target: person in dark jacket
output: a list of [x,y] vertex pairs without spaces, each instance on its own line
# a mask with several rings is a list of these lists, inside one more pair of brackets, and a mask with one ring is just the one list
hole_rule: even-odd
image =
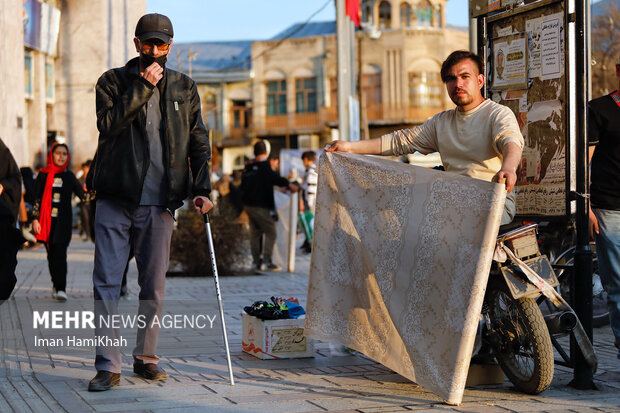
[[[264,269],[271,271],[278,271],[282,269],[272,262],[272,254],[276,239],[276,227],[274,219],[275,207],[273,186],[287,187],[291,192],[297,192],[300,188],[295,184],[291,183],[272,168],[271,164],[267,158],[267,149],[264,141],[257,141],[254,146],[255,159],[247,164],[242,174],[242,188],[244,209],[250,220],[250,238],[252,258],[256,271],[260,271]],[[261,256],[261,240],[265,234],[263,249]]]
[[35,184],[35,203],[33,209],[33,230],[38,241],[44,243],[47,251],[48,266],[53,285],[52,297],[60,301],[66,301],[67,257],[67,251],[72,235],[72,210],[71,201],[74,194],[82,198],[84,197],[84,190],[73,173],[67,167],[69,160],[69,153],[67,145],[55,143],[49,151],[47,165],[38,175]]
[[[96,111],[99,136],[93,175],[93,188],[96,192],[97,206],[95,221],[95,258],[93,276],[96,317],[116,314],[122,279],[130,251],[133,247],[138,270],[140,313],[145,316],[146,328],[138,328],[136,345],[133,351],[133,372],[145,378],[157,381],[166,380],[167,374],[158,364],[156,353],[158,329],[153,320],[161,315],[161,305],[165,292],[165,276],[169,263],[169,254],[174,212],[190,196],[203,202],[199,212],[206,213],[211,209],[209,162],[211,154],[207,131],[202,121],[200,100],[195,82],[186,75],[166,68],[165,64],[173,42],[173,27],[168,17],[154,13],[142,16],[136,25],[134,43],[139,56],[128,61],[125,66],[106,71],[96,83]],[[121,369],[121,355],[119,347],[97,346],[95,364],[97,375],[89,382],[88,391],[103,391],[119,384]],[[96,324],[95,335],[115,339],[119,331],[107,331]]]
[[5,300],[9,298],[16,284],[16,279],[15,270],[17,263],[16,257],[19,246],[22,241],[21,233],[16,227],[16,223],[19,205],[21,200],[21,189],[22,183],[20,171],[10,151],[0,138],[0,305]]

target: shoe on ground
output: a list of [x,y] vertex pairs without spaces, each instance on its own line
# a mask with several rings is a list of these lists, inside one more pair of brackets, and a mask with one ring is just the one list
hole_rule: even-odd
[[55,297],[54,298],[58,301],[67,301],[67,297],[68,299],[66,292],[61,290],[55,293]]
[[144,378],[149,380],[160,381],[165,381],[167,378],[167,374],[164,369],[153,363],[148,363],[134,362],[133,367],[134,373]]
[[122,287],[120,292],[120,296],[121,298],[125,298],[129,296],[129,295],[128,291],[126,287]]
[[119,385],[120,381],[120,373],[114,373],[107,371],[102,370],[97,372],[96,376],[89,382],[88,391],[92,392],[103,391],[109,390],[111,388]]
[[266,270],[269,271],[273,272],[277,272],[282,270],[282,267],[281,267],[277,265],[272,263],[268,263],[266,266]]

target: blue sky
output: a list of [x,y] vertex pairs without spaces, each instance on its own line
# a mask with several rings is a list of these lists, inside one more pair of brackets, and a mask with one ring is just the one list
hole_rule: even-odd
[[[147,11],[165,14],[172,19],[175,35],[173,39],[177,42],[184,42],[226,40],[259,40],[271,38],[292,24],[306,21],[313,14],[326,4],[324,9],[314,17],[312,21],[335,20],[334,0],[174,0],[147,0]],[[448,24],[468,26],[468,0],[450,0],[447,2],[446,19]]]

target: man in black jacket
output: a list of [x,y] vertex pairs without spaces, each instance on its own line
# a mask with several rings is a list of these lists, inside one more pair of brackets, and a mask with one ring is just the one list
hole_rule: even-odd
[[22,183],[20,171],[9,149],[0,138],[0,304],[10,297],[16,283],[15,269],[17,262],[16,257],[20,242],[22,241],[21,233],[16,227],[17,214],[21,198],[21,189]]
[[[274,171],[267,157],[267,149],[264,141],[258,141],[254,146],[255,159],[246,165],[242,177],[243,204],[250,221],[250,235],[251,251],[255,268],[259,273],[263,268],[272,271],[279,271],[281,268],[272,262],[272,254],[276,239],[276,228],[274,220],[275,214],[275,204],[273,190],[274,186],[286,187],[292,192],[297,192],[299,187],[280,176],[278,172]],[[261,258],[261,238],[265,235],[263,249]]]
[[[140,56],[131,60],[123,67],[106,71],[96,84],[97,127],[100,133],[93,175],[93,188],[97,194],[95,266],[93,274],[96,321],[103,315],[115,314],[123,274],[131,246],[134,252],[139,273],[140,297],[140,312],[147,315],[146,328],[139,328],[136,346],[133,351],[135,373],[145,378],[158,381],[167,379],[167,374],[157,364],[159,359],[155,354],[158,337],[158,324],[150,322],[161,315],[161,303],[164,297],[174,210],[189,196],[203,201],[203,206],[197,209],[204,214],[213,207],[208,197],[211,188],[208,162],[211,156],[207,132],[201,117],[200,101],[195,82],[183,74],[164,67],[172,45],[173,27],[168,17],[154,13],[142,16],[136,26],[134,43]],[[97,374],[89,385],[89,391],[103,391],[119,384],[121,365],[120,349],[116,347],[98,347],[95,363]],[[119,331],[106,331],[97,322],[95,335],[115,338]]]

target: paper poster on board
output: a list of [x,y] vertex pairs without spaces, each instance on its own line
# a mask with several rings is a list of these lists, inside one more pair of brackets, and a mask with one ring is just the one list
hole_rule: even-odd
[[539,18],[529,19],[526,22],[526,32],[528,40],[528,75],[530,79],[541,77],[541,45],[540,41],[541,37],[541,29],[542,19],[540,16]]
[[546,80],[560,78],[564,70],[562,62],[562,56],[563,52],[561,43],[561,39],[563,28],[563,15],[560,13],[542,17],[540,45],[541,61],[541,79]]
[[493,45],[493,57],[494,61],[493,78],[493,88],[500,89],[518,89],[527,87],[527,53],[526,46],[527,42],[525,37],[502,41],[496,41]]

